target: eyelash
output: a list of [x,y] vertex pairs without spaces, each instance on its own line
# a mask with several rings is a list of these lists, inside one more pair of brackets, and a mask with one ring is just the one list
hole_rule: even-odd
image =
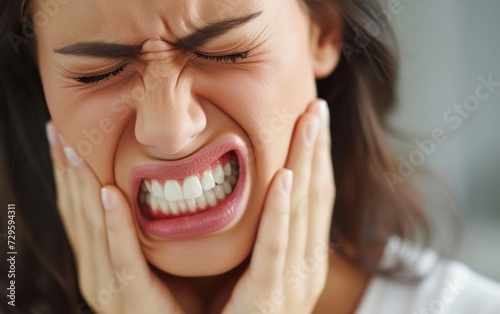
[[229,62],[235,63],[238,59],[244,59],[248,57],[249,50],[245,52],[237,53],[229,55],[217,56],[212,56],[203,54],[198,52],[194,52],[195,56],[198,58],[207,60],[211,61],[222,62],[228,63]]
[[[222,62],[226,63],[230,62],[235,63],[239,59],[244,59],[248,57],[249,50],[245,52],[237,53],[229,55],[217,56],[206,55],[198,52],[194,52],[195,56],[198,58],[211,61]],[[99,82],[105,79],[108,79],[113,76],[116,76],[122,72],[126,68],[127,64],[125,64],[110,72],[93,76],[89,76],[79,77],[75,79],[77,82],[85,84],[94,84]]]
[[109,77],[118,75],[120,73],[126,68],[127,64],[125,64],[110,72],[98,75],[92,76],[88,76],[76,78],[76,81],[81,83],[88,84],[92,84],[96,83],[105,79],[109,79]]

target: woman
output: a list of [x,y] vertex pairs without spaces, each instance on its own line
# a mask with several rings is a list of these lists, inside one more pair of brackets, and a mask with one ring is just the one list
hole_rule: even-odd
[[[439,263],[426,280],[412,283],[401,296],[381,304],[375,298],[399,286],[397,280],[381,279],[380,274],[403,274],[404,258],[394,260],[391,248],[407,247],[425,233],[424,246],[432,239],[431,227],[411,185],[386,179],[398,171],[381,137],[382,115],[390,106],[394,91],[396,64],[390,34],[379,5],[372,1],[157,1],[148,3],[132,1],[28,1],[8,1],[2,5],[2,141],[4,156],[3,172],[10,203],[16,203],[19,260],[16,282],[16,307],[2,304],[9,312],[92,313],[88,306],[96,313],[362,313],[408,313],[442,304],[457,313],[463,304],[479,302],[492,311],[499,288],[471,272],[469,281],[481,289],[492,288],[482,298],[460,289],[464,282],[455,282],[461,301],[434,303],[435,292],[446,286],[436,278],[461,274],[467,268],[455,263]],[[48,142],[40,135],[46,126]]]

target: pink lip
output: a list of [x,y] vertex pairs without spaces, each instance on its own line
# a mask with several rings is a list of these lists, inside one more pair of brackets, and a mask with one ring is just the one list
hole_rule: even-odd
[[[133,168],[131,175],[131,181],[136,211],[139,223],[146,233],[164,238],[180,238],[196,236],[213,232],[223,228],[234,220],[238,215],[242,208],[241,204],[243,196],[246,173],[246,164],[244,159],[247,155],[245,145],[241,139],[234,137],[227,137],[194,155],[182,160],[152,164],[139,165]],[[214,207],[204,212],[189,216],[168,219],[154,220],[144,217],[138,205],[137,196],[142,179],[182,179],[191,175],[202,172],[209,165],[216,161],[228,151],[234,151],[237,157],[240,171],[238,180],[232,193],[225,199]]]

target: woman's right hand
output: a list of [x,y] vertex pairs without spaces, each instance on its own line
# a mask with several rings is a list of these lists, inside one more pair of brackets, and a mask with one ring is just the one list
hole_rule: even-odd
[[78,275],[80,292],[87,302],[96,313],[183,313],[182,309],[166,286],[151,270],[142,252],[135,230],[130,208],[126,199],[117,187],[111,185],[103,187],[88,164],[58,134],[53,123],[49,122],[46,127],[49,140],[57,191],[57,203],[59,212],[75,258]]

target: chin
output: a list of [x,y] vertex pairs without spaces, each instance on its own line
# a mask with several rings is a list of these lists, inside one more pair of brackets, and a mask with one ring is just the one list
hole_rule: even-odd
[[147,260],[154,266],[162,271],[172,275],[184,277],[201,277],[221,275],[230,271],[238,266],[249,256],[252,246],[252,236],[248,236],[246,243],[235,243],[230,246],[223,246],[217,243],[213,243],[207,247],[206,244],[200,244],[197,251],[195,247],[191,247],[183,252],[181,248],[174,253],[167,253],[172,251],[172,247],[147,251],[145,253]]

